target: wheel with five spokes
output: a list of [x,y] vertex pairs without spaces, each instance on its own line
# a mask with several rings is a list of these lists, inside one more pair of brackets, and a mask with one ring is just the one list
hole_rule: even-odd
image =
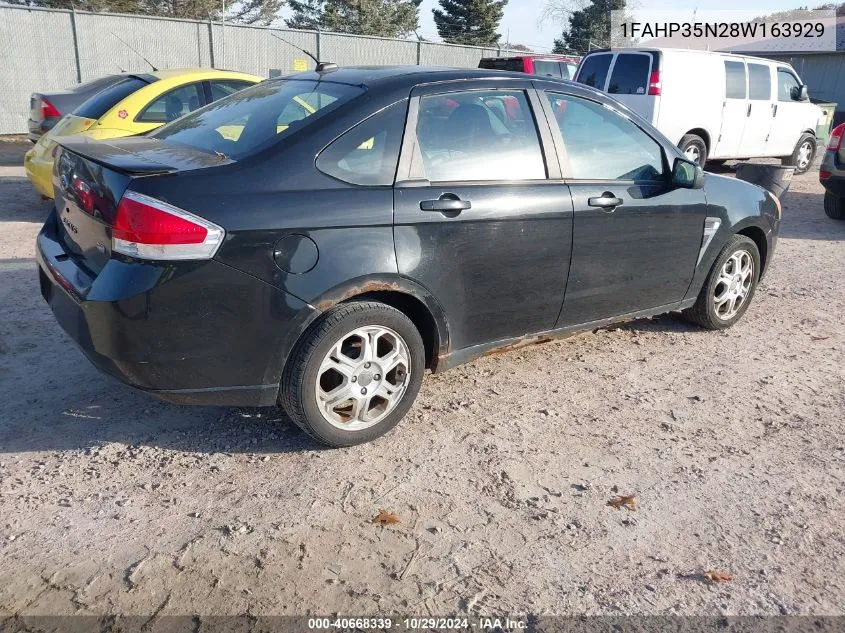
[[375,302],[354,302],[338,306],[325,314],[304,335],[286,366],[280,390],[280,402],[294,422],[317,440],[334,447],[350,446],[375,439],[393,428],[408,412],[419,390],[425,366],[425,351],[421,336],[411,320],[401,312],[387,305]]
[[740,319],[747,309],[754,295],[759,278],[761,262],[758,248],[752,239],[742,235],[734,235],[729,240],[714,263],[694,305],[683,312],[684,316],[691,321],[707,329],[726,329]]

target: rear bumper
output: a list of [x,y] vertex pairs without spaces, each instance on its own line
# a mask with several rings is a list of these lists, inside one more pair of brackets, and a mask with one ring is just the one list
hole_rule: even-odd
[[58,323],[96,367],[126,384],[173,403],[224,406],[270,406],[276,403],[282,366],[293,343],[316,312],[310,306],[276,288],[217,261],[151,264],[113,259],[95,276],[66,251],[58,236],[55,211],[49,217],[37,239],[36,254],[41,293],[50,306]]
[[31,142],[36,143],[40,138],[44,134],[53,128],[60,119],[61,121],[61,117],[50,117],[41,121],[35,121],[31,119],[28,119],[28,137]]

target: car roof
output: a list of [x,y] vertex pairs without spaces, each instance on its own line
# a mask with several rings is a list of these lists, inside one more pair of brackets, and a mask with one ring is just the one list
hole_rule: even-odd
[[320,73],[312,71],[270,80],[277,81],[288,79],[326,81],[372,88],[403,85],[411,86],[429,83],[477,79],[500,79],[509,77],[530,80],[538,79],[536,75],[517,72],[507,72],[491,69],[473,69],[427,66],[358,66],[356,67],[344,67]]
[[149,74],[160,79],[166,79],[175,78],[192,75],[202,75],[207,76],[216,75],[222,77],[242,77],[246,76],[260,79],[262,78],[245,73],[234,71],[209,68],[177,68],[175,69],[161,69],[153,71]]

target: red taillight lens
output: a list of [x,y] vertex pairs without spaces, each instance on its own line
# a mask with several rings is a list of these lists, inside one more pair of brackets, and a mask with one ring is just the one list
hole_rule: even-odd
[[59,117],[62,115],[55,106],[46,98],[42,97],[41,100],[41,113],[42,119],[46,119],[52,117]]
[[662,90],[661,77],[661,71],[654,71],[650,74],[648,90],[648,95],[652,95],[654,96],[661,95]]
[[820,170],[819,175],[820,180],[825,180],[831,178],[832,174],[833,173],[828,171],[822,170]]
[[845,123],[839,125],[832,130],[827,149],[838,152],[840,148],[842,142],[842,138],[845,133]]
[[90,214],[93,213],[94,207],[94,198],[89,185],[77,176],[73,177],[72,186],[77,198],[80,202],[84,211]]
[[206,259],[212,258],[223,239],[224,231],[219,226],[183,210],[153,198],[129,191],[120,200],[112,226],[112,250],[137,258],[167,260]]

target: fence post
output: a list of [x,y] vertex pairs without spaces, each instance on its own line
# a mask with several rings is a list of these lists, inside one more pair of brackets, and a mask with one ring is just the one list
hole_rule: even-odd
[[418,39],[417,44],[417,59],[416,63],[419,67],[421,65],[422,51],[422,41]]
[[316,34],[316,56],[319,61],[323,60],[321,52],[321,33],[318,27]]
[[208,29],[209,40],[210,58],[210,64],[211,68],[215,68],[214,46],[213,29],[212,20],[209,14]]
[[82,78],[80,57],[77,27],[75,7],[70,14],[72,32],[72,36],[76,69],[77,81],[78,83],[82,83]]

